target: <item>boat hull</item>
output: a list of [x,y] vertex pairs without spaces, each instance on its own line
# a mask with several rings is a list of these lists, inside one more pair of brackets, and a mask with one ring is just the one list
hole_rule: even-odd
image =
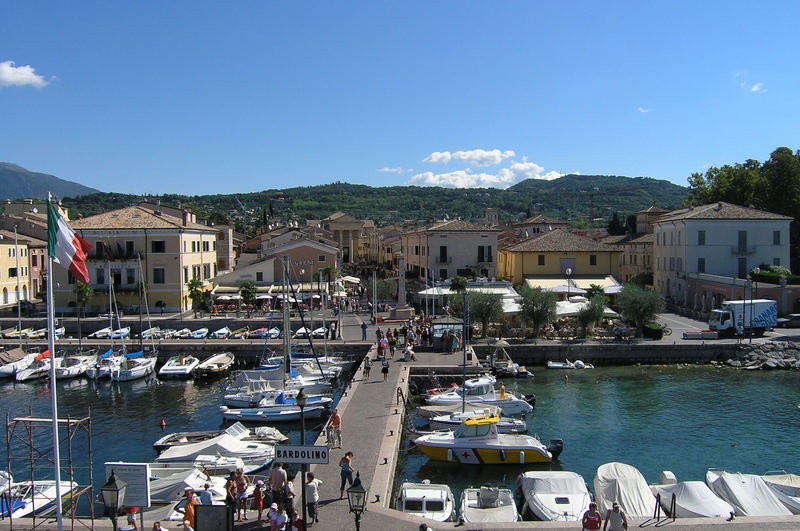
[[433,460],[455,462],[466,464],[519,464],[552,462],[552,458],[547,452],[534,449],[510,448],[506,449],[454,447],[437,446],[421,444],[418,440],[417,445],[426,456]]

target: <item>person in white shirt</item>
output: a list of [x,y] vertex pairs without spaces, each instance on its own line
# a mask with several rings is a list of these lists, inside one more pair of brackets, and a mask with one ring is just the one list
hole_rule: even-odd
[[320,484],[322,484],[321,480],[315,478],[313,473],[309,472],[307,475],[307,482],[305,486],[305,496],[307,509],[308,519],[307,527],[311,527],[315,523],[319,522],[318,506],[319,500],[319,493],[318,488]]

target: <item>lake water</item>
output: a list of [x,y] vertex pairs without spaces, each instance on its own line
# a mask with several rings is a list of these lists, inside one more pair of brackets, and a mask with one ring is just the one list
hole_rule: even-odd
[[[537,467],[544,469],[575,471],[583,476],[591,491],[597,468],[605,462],[620,461],[637,467],[649,483],[657,483],[662,470],[672,470],[679,480],[704,480],[707,467],[761,474],[769,470],[784,469],[788,472],[800,473],[800,452],[797,448],[797,436],[800,431],[800,373],[784,371],[739,371],[706,367],[684,367],[645,366],[638,367],[600,368],[589,370],[536,370],[534,380],[503,380],[509,390],[536,394],[537,400],[534,413],[527,418],[529,432],[545,443],[552,438],[564,439],[564,450],[558,461]],[[461,489],[489,484],[511,488],[520,472],[536,469],[537,465],[472,466],[432,461],[405,439],[394,486],[406,480],[450,484],[458,501]],[[415,424],[422,424],[425,419],[416,419]]]

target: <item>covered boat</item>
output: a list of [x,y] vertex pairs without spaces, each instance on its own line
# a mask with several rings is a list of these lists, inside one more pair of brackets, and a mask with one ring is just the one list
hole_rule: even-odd
[[462,387],[450,389],[427,397],[426,401],[428,405],[438,406],[444,404],[461,404],[463,400],[472,406],[481,405],[490,405],[499,407],[504,415],[511,416],[528,413],[533,410],[533,406],[527,401],[516,397],[511,392],[499,391],[494,390],[495,378],[491,376],[482,376],[477,378],[466,380]]
[[395,503],[395,507],[398,511],[434,521],[443,522],[455,520],[455,502],[453,494],[449,486],[442,484],[433,484],[428,480],[424,480],[420,483],[402,482]]
[[778,498],[760,476],[752,474],[732,473],[724,471],[709,469],[706,475],[706,482],[715,494],[732,505],[737,516],[774,516],[791,515],[792,513]]
[[193,463],[199,456],[206,455],[239,458],[244,461],[247,475],[263,470],[271,464],[275,454],[274,445],[251,441],[245,441],[231,435],[224,433],[215,437],[191,444],[170,447],[160,454],[156,460],[158,462],[185,463]]
[[600,513],[603,514],[612,507],[613,502],[617,501],[628,518],[639,519],[645,519],[653,515],[656,499],[642,474],[633,466],[617,462],[612,462],[599,466],[594,481],[594,492]]
[[0,352],[0,377],[13,377],[16,372],[29,366],[39,354],[38,352],[27,353],[22,348],[15,348]]
[[515,522],[519,520],[519,516],[511,490],[484,486],[478,489],[470,488],[463,490],[461,497],[460,517],[464,522],[503,523]]
[[583,477],[572,471],[530,471],[522,474],[518,477],[515,490],[520,499],[520,511],[523,516],[532,516],[539,520],[546,521],[580,521],[584,513],[588,508],[592,499]]
[[414,442],[429,458],[435,460],[459,462],[465,464],[521,464],[541,462],[549,462],[558,457],[563,449],[563,441],[559,439],[551,440],[547,447],[536,438],[528,435],[508,434],[500,434],[497,430],[498,416],[482,416],[468,419],[454,432],[446,431],[434,432],[420,436]]
[[128,381],[142,378],[153,373],[156,362],[156,357],[144,357],[142,351],[126,354],[123,358],[112,364],[109,374],[112,381]]
[[284,443],[290,440],[276,428],[268,426],[258,427],[251,430],[239,422],[236,422],[224,430],[215,430],[191,432],[179,432],[166,435],[154,442],[153,446],[156,451],[161,452],[172,446],[178,446],[200,442],[210,439],[224,433],[241,440],[250,441],[256,441],[271,444]]
[[181,354],[179,355],[170,357],[164,365],[159,369],[158,374],[159,378],[166,378],[187,379],[192,377],[195,370],[199,364],[199,359],[192,355]]
[[[734,508],[727,502],[716,496],[706,484],[701,481],[687,481],[671,484],[651,485],[652,492],[659,497],[660,505],[668,515],[680,518],[715,517],[728,517],[734,513]],[[670,513],[673,496],[675,500],[675,515]]]
[[786,473],[785,471],[778,471],[776,472],[768,472],[761,477],[767,485],[784,505],[795,514],[800,514],[800,476],[793,474]]
[[225,326],[211,333],[211,337],[218,339],[222,339],[227,338],[231,335],[231,331],[229,327]]
[[228,352],[222,352],[213,355],[198,364],[195,370],[195,376],[199,378],[220,376],[229,372],[233,366],[235,359],[234,353]]

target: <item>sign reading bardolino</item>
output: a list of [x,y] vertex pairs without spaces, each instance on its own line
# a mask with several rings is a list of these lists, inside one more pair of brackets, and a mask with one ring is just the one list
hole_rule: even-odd
[[328,464],[329,460],[329,450],[327,446],[305,446],[275,445],[275,461],[290,464]]

